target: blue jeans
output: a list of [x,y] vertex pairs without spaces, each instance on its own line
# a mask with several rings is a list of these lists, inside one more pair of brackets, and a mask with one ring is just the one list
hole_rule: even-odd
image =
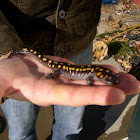
[[[7,99],[1,106],[4,113],[7,119],[9,128],[9,139],[12,140],[37,140],[36,132],[35,127],[37,116],[39,112],[40,108],[40,107],[28,102],[18,101],[11,99]],[[55,105],[53,106],[55,122],[53,125],[52,130],[52,140],[78,140],[79,138],[79,133],[82,129],[82,119],[84,112],[85,107],[84,106],[80,107],[62,106]],[[92,60],[92,43],[88,48],[81,53],[81,54],[69,59],[77,64],[91,64]]]

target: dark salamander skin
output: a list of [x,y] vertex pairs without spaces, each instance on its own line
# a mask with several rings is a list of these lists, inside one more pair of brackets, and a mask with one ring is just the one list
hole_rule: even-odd
[[45,57],[36,51],[32,50],[33,49],[29,50],[27,48],[23,48],[23,49],[19,51],[15,51],[14,54],[28,54],[33,56],[34,57],[41,63],[47,67],[52,69],[53,72],[47,76],[49,77],[47,78],[54,78],[56,74],[59,75],[61,75],[67,78],[74,80],[82,79],[86,79],[88,84],[88,85],[92,85],[92,82],[97,80],[102,82],[108,85],[114,85],[118,83],[118,75],[116,74],[112,71],[101,66],[97,65],[78,65],[67,63],[54,61]]

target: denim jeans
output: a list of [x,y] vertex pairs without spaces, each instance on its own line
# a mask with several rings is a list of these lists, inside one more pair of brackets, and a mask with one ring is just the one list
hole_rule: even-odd
[[[9,139],[12,140],[37,140],[36,132],[35,128],[37,116],[39,112],[40,108],[40,107],[31,103],[22,101],[18,101],[11,99],[7,99],[1,106],[4,113],[7,119],[8,124],[9,128]],[[79,134],[78,136],[79,133],[82,129],[82,119],[84,112],[85,107],[84,106],[80,107],[64,106],[55,105],[53,106],[55,122],[53,125],[52,130],[52,140],[78,140]],[[69,59],[77,64],[91,64],[92,60],[92,42],[91,45],[79,55],[75,56],[74,57]]]

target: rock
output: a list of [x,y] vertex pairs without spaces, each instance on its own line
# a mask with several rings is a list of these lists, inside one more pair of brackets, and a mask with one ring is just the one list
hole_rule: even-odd
[[93,46],[93,61],[97,61],[101,62],[107,55],[108,49],[108,47],[104,41],[98,41],[94,43]]

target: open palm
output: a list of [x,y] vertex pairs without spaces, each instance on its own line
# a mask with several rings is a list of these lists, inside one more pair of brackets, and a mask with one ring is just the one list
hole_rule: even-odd
[[[56,79],[50,79],[46,78],[46,75],[51,74],[51,69],[47,68],[40,63],[31,56],[26,55],[22,55],[16,56],[8,59],[4,59],[0,61],[0,80],[1,96],[7,96],[7,97],[19,100],[29,101],[35,104],[42,106],[46,106],[54,104],[61,105],[66,105],[77,106],[93,104],[104,105],[108,105],[119,104],[123,102],[126,94],[134,94],[140,92],[140,82],[135,79],[132,75],[121,73],[119,75],[119,84],[115,86],[108,86],[101,83],[97,81],[94,86],[87,86],[86,80],[77,80],[73,81],[62,76]],[[67,62],[68,60],[57,57],[49,56],[53,59],[59,61],[63,61]],[[104,66],[111,69],[116,72],[118,71],[110,66]]]

